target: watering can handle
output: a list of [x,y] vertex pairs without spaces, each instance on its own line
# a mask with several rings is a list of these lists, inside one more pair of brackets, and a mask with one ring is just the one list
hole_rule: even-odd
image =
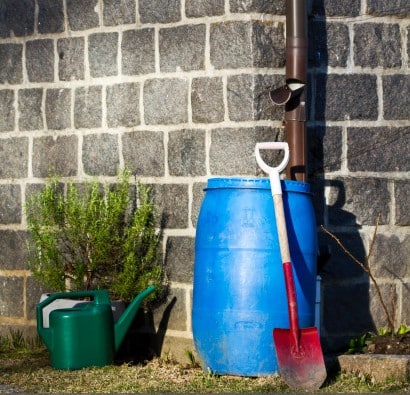
[[84,291],[64,292],[54,293],[38,304],[38,308],[42,309],[43,308],[57,299],[77,299],[90,297],[97,303],[110,303],[108,292],[105,290],[91,290],[89,291]]
[[98,304],[106,303],[108,304],[110,303],[108,291],[106,290],[91,290],[89,291],[84,291],[64,292],[54,293],[38,304],[37,303],[36,310],[37,326],[38,330],[47,331],[47,328],[43,328],[43,316],[42,312],[45,307],[57,299],[74,299],[85,298],[89,297],[93,298],[95,303]]
[[[284,142],[264,142],[260,143],[257,143],[255,147],[255,154],[256,160],[259,166],[263,171],[269,175],[271,183],[272,194],[275,195],[282,194],[280,182],[279,173],[284,170],[288,163],[289,159],[289,148],[288,143]],[[261,157],[260,152],[261,149],[270,150],[284,150],[284,157],[281,163],[277,167],[272,167],[265,163]]]

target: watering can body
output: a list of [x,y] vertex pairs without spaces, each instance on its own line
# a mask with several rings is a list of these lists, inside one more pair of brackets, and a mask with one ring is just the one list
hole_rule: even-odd
[[[113,363],[114,357],[134,318],[143,299],[156,289],[152,286],[139,294],[130,304],[115,325],[114,323],[108,291],[101,290],[59,293],[53,294],[36,307],[38,334],[50,352],[50,362],[53,369],[72,370],[93,366],[105,366]],[[76,299],[81,298],[91,298],[92,302],[78,305],[72,308],[66,308],[54,310],[49,314],[49,328],[43,326],[43,309],[55,300],[64,298]]]

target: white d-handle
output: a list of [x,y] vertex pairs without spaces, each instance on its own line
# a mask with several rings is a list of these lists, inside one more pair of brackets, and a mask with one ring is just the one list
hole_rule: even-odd
[[[284,170],[288,163],[289,159],[289,148],[288,143],[284,142],[262,142],[256,144],[255,149],[255,154],[256,160],[259,166],[263,171],[269,175],[271,183],[271,187],[273,195],[282,193],[281,188],[280,182],[279,173]],[[281,163],[277,167],[272,167],[265,163],[261,157],[260,150],[284,150],[284,157]]]

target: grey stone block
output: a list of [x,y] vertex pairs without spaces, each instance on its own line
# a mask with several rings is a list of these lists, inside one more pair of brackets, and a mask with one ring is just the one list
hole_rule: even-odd
[[285,14],[285,1],[283,0],[274,1],[254,0],[247,1],[239,0],[229,0],[230,12],[241,13],[250,13],[255,12],[271,14],[278,14],[282,15]]
[[132,173],[141,176],[164,176],[165,170],[164,136],[162,131],[136,131],[138,132],[124,133],[122,137],[123,156],[125,165],[129,168]]
[[205,158],[206,160],[205,135],[205,131],[201,130],[181,130],[169,132],[168,153],[168,162],[170,175],[179,176],[193,176],[206,175]]
[[139,11],[140,19],[142,23],[170,23],[179,21],[181,18],[181,0],[139,0],[138,4],[139,6]]
[[372,383],[384,385],[387,382],[406,382],[408,379],[410,367],[410,357],[407,355],[393,355],[371,354],[356,354],[354,355],[340,355],[337,357],[339,369],[343,372],[347,372],[352,373],[359,377],[369,377]]
[[362,67],[369,67],[374,68],[378,67],[389,68],[401,67],[401,39],[400,28],[398,24],[363,23],[354,25],[354,63]]
[[135,0],[123,0],[119,3],[118,0],[103,0],[103,18],[105,26],[114,26],[126,24],[130,24],[135,23],[135,14],[136,10],[135,5]]
[[342,129],[338,127],[310,126],[307,131],[307,139],[309,148],[308,161],[308,167],[309,175],[313,176],[317,174],[321,174],[340,170],[341,166],[342,148]]
[[186,25],[168,28],[159,29],[159,42],[160,68],[162,72],[166,72],[198,70],[204,69],[205,55],[205,36],[206,28],[204,24]]
[[368,128],[348,128],[347,140],[348,150],[347,155],[348,167],[350,171],[368,171],[377,172],[400,171],[410,171],[409,150],[409,127],[396,128],[390,127]]
[[410,98],[408,93],[410,89],[410,75],[394,74],[396,75],[382,76],[383,98],[383,118],[389,120],[400,120],[398,119],[406,120],[410,119]]
[[18,101],[19,117],[18,122],[20,130],[39,130],[44,127],[43,123],[42,106],[43,89],[37,88],[31,89],[23,89],[19,90],[18,95]]
[[194,183],[193,188],[193,197],[191,213],[191,219],[192,223],[195,228],[197,227],[197,223],[200,210],[205,194],[204,188],[206,187],[206,183]]
[[[27,184],[26,186],[25,193],[25,197],[26,201],[30,199],[35,195],[40,193],[44,190],[45,186],[45,184],[35,183],[31,184]],[[62,183],[60,183],[60,189],[62,193],[64,190],[64,184]]]
[[410,9],[407,0],[384,1],[376,0],[367,0],[367,14],[375,16],[393,16],[403,18],[410,17]]
[[71,89],[47,89],[46,94],[45,108],[46,120],[47,128],[53,130],[59,130],[66,129],[71,127]]
[[410,317],[410,283],[404,280],[403,279],[402,298],[402,317]]
[[63,81],[80,80],[84,79],[84,38],[80,37],[72,37],[70,38],[65,38],[57,40],[57,48],[59,59],[59,79]]
[[234,22],[231,21],[227,22],[211,23],[210,34],[210,59],[213,66],[217,69],[226,69],[233,68],[250,67],[253,65],[252,46],[252,30],[250,22]]
[[387,179],[374,178],[345,178],[332,180],[330,184],[329,198],[328,202],[329,206],[328,210],[329,220],[329,224],[340,226],[349,226],[356,227],[360,225],[364,225],[375,226],[378,215],[380,215],[379,225],[383,225],[389,222],[390,211],[389,207],[390,203],[390,196]]
[[277,24],[265,22],[254,21],[250,22],[234,21],[215,23],[211,25],[210,34],[210,59],[213,66],[218,69],[250,67],[283,67],[285,61],[283,25],[282,23]]
[[176,287],[171,289],[168,295],[166,300],[162,303],[160,307],[155,310],[154,315],[154,321],[157,326],[166,319],[166,328],[161,328],[161,330],[167,329],[172,330],[187,331],[187,317],[186,294],[187,291],[185,289],[177,288]]
[[[386,313],[384,309],[378,292],[375,285],[371,281],[370,290],[370,310],[373,320],[374,324],[376,328],[387,327],[388,325],[388,318]],[[382,284],[379,279],[375,281],[377,281],[380,293],[390,318],[394,321],[396,317],[397,311],[392,311],[398,307],[398,297],[397,288],[395,284]]]
[[[160,356],[165,359],[171,354],[174,359],[183,365],[187,363],[187,356],[186,351],[188,350],[192,351],[195,356],[197,362],[201,359],[197,356],[193,339],[167,335],[160,345],[159,344]],[[153,340],[158,343],[158,335],[156,337],[157,339]]]
[[187,17],[201,17],[210,16],[223,15],[225,11],[224,0],[186,0],[185,7],[185,13]]
[[51,290],[47,289],[39,284],[38,281],[31,276],[27,277],[26,290],[26,310],[27,318],[32,320],[36,320],[36,305],[39,303],[41,295],[44,293],[50,293]]
[[328,66],[335,67],[346,67],[349,55],[350,41],[348,26],[346,24],[313,20],[309,25],[308,29],[309,39],[308,47],[309,53],[309,63],[314,67],[324,67]]
[[385,235],[380,233],[376,235],[374,246],[374,250],[372,254],[371,261],[375,276],[380,278],[401,279],[408,277],[410,274],[410,267],[402,260],[406,260],[410,255],[410,235],[404,235],[400,236],[394,235]]
[[90,75],[95,78],[100,77],[115,75],[118,73],[117,66],[118,40],[118,33],[97,33],[89,35],[88,39],[88,55],[90,70]]
[[116,135],[106,134],[92,134],[84,136],[83,143],[82,154],[84,170],[85,173],[91,175],[99,175],[116,176],[119,165],[118,138]]
[[51,2],[50,0],[38,0],[38,17],[37,28],[39,33],[58,33],[64,31],[64,13],[63,0],[55,0]]
[[150,125],[155,124],[174,124],[183,123],[188,121],[188,81],[176,78],[170,78],[168,79],[153,79],[145,81],[144,86],[144,113],[145,123]]
[[[407,59],[410,60],[410,40],[408,40],[407,43]],[[410,34],[410,27],[408,27],[407,30],[407,35],[409,38]]]
[[75,31],[80,30],[84,30],[93,28],[99,26],[99,17],[97,12],[98,4],[98,0],[67,0],[66,3],[68,20],[70,29]]
[[0,265],[3,270],[26,270],[27,266],[28,252],[26,244],[28,239],[27,233],[23,231],[5,230],[0,230]]
[[239,75],[228,76],[227,88],[228,110],[230,120],[236,121],[257,120],[281,120],[284,116],[284,108],[273,104],[269,96],[272,89],[283,84],[283,76],[265,75],[241,74]]
[[224,110],[223,85],[222,78],[218,77],[201,77],[192,79],[191,90],[191,96],[192,118],[193,122],[198,123],[211,123],[222,122],[224,119],[225,108]]
[[1,132],[14,130],[15,114],[14,103],[15,95],[13,90],[0,90],[0,130]]
[[369,283],[348,285],[350,284],[341,285],[332,283],[330,284],[323,284],[322,292],[323,318],[323,325],[326,335],[335,335],[352,337],[356,335],[360,335],[368,331],[375,329],[369,309]]
[[0,315],[4,317],[21,317],[22,319],[24,313],[23,306],[24,279],[22,277],[12,276],[8,277],[0,276]]
[[28,162],[29,140],[25,137],[20,138],[10,138],[1,140],[0,157],[0,161],[1,165],[0,170],[0,178],[4,179],[11,178],[24,178],[28,177]]
[[77,175],[78,163],[77,157],[78,155],[78,140],[76,136],[59,136],[55,139],[52,137],[44,137],[34,138],[33,145],[33,151],[32,166],[33,176],[44,178],[50,176],[50,171],[61,176],[73,176]]
[[5,184],[0,186],[0,224],[17,224],[21,223],[22,213],[21,189],[19,185]]
[[54,47],[53,40],[49,39],[40,40],[28,41],[26,44],[26,66],[28,77],[30,82],[50,82],[54,81]]
[[23,46],[20,44],[0,44],[0,83],[18,84],[22,82],[23,78],[22,63],[22,56]]
[[395,208],[395,225],[404,226],[410,226],[410,202],[409,198],[410,194],[410,184],[409,180],[396,180],[394,183]]
[[376,76],[364,74],[341,75],[331,74],[318,74],[315,79],[316,98],[315,103],[315,118],[318,120],[325,120],[330,121],[335,120],[376,120],[378,115],[378,106],[377,85]]
[[35,0],[23,0],[19,1],[9,0],[2,0],[1,4],[0,25],[0,37],[7,37],[14,36],[19,37],[32,35],[34,31],[35,9]]
[[122,57],[122,73],[126,75],[134,75],[151,73],[155,71],[155,50],[154,37],[155,33],[153,28],[146,28],[148,29],[134,30],[128,30],[123,32],[121,45]]
[[152,184],[152,196],[158,211],[160,224],[161,228],[186,228],[188,225],[188,209],[189,205],[188,190],[188,186],[183,184]]
[[252,21],[252,48],[253,66],[263,68],[280,68],[285,66],[285,41],[284,23],[276,23],[263,21]]
[[139,83],[123,83],[121,84],[117,84],[107,87],[107,96],[106,100],[107,106],[107,123],[110,128],[118,127],[122,126],[127,127],[138,125],[140,121],[139,98],[140,94],[140,87]]
[[191,283],[193,279],[194,246],[194,238],[190,237],[178,237],[168,237],[166,249],[165,264],[167,268],[167,273],[170,280],[173,281],[185,283]]
[[312,0],[312,8],[311,12],[316,15],[332,17],[333,16],[343,16],[352,17],[360,15],[360,8],[361,4],[360,0],[329,0],[325,2],[322,0]]
[[266,127],[257,127],[253,128],[226,128],[213,130],[211,136],[210,159],[211,175],[252,175],[261,174],[254,156],[254,147],[257,142],[270,141],[283,141],[283,137],[278,129]]
[[74,124],[76,128],[96,128],[101,127],[102,121],[102,87],[93,85],[88,87],[78,88],[75,91],[74,118]]
[[[254,75],[248,74],[239,74],[241,75],[228,76],[227,87],[227,95],[229,119],[235,121],[253,120],[255,115],[254,108]],[[269,95],[269,91],[267,91],[267,95]]]

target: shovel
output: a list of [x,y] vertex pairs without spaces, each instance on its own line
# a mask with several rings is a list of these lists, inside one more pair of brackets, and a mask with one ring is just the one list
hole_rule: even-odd
[[[318,332],[316,327],[304,328],[299,328],[296,292],[293,276],[293,272],[289,248],[284,210],[283,205],[282,192],[279,174],[287,165],[289,158],[289,148],[287,143],[277,142],[256,143],[255,152],[256,160],[261,169],[269,175],[273,198],[281,257],[285,281],[288,306],[290,329],[273,328],[273,336],[280,373],[285,382],[292,388],[311,390],[319,389],[327,375]],[[276,167],[269,167],[260,156],[260,149],[275,150],[283,150],[285,154],[281,164]]]

